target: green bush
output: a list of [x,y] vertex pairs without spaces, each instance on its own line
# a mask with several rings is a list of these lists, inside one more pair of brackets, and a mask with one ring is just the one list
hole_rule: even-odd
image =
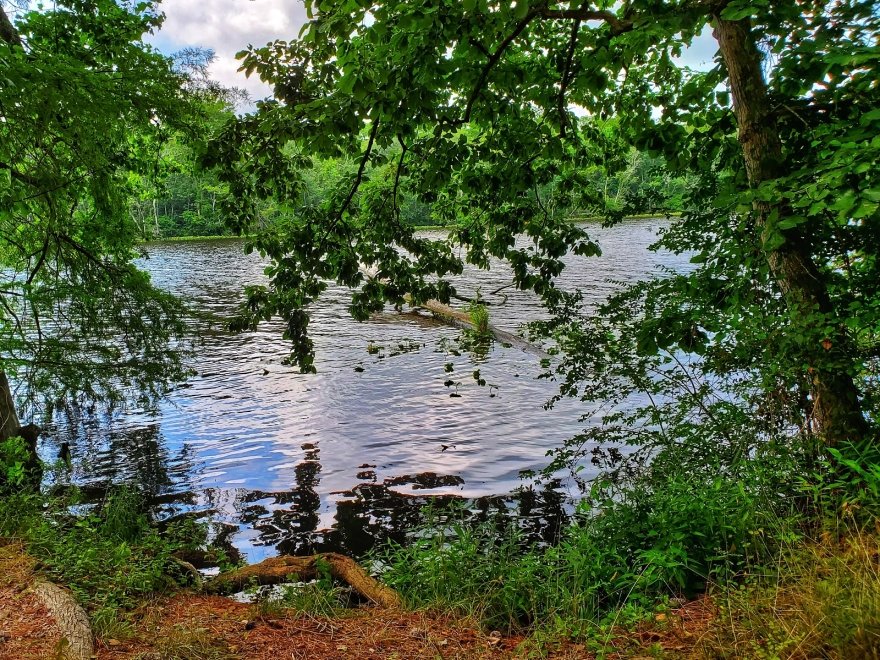
[[769,475],[760,461],[748,461],[732,474],[708,463],[699,473],[671,469],[675,462],[659,456],[649,469],[622,487],[608,480],[597,480],[557,544],[547,547],[524,544],[514,524],[501,531],[493,524],[470,525],[453,519],[432,517],[409,545],[393,545],[377,557],[388,568],[382,577],[416,607],[431,606],[478,618],[487,628],[519,631],[549,628],[573,635],[618,614],[623,607],[649,611],[668,596],[691,596],[705,589],[708,582],[725,581],[768,560],[782,538],[790,538],[798,521],[789,498],[779,496],[776,468]]

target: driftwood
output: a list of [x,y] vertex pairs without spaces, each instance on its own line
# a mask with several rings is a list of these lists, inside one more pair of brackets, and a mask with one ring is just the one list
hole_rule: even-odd
[[400,597],[394,590],[382,584],[370,576],[351,558],[335,553],[322,553],[304,557],[282,556],[267,559],[260,563],[222,573],[205,584],[205,590],[211,593],[228,594],[238,592],[251,585],[269,585],[295,581],[306,581],[318,578],[323,563],[332,577],[351,586],[356,593],[382,607],[395,608],[401,605]]
[[[436,317],[448,324],[464,329],[477,331],[469,314],[455,309],[436,300],[429,300],[413,306],[428,310]],[[509,344],[522,350],[546,359],[550,355],[537,346],[512,333],[502,330],[489,323],[486,329],[498,342]],[[408,302],[410,297],[406,296]]]
[[[473,331],[477,330],[471,319],[470,315],[433,299],[420,303],[413,303],[411,294],[405,294],[404,299],[414,307],[428,310],[437,318],[450,325],[464,329]],[[502,330],[491,324],[488,324],[486,330],[499,342],[511,345],[541,358],[550,358],[549,354],[539,347],[512,333]],[[362,264],[359,269],[368,279],[383,282],[388,282],[386,278],[377,278],[377,269],[373,267],[368,267]],[[496,290],[496,292],[503,290],[507,285]]]
[[61,657],[70,660],[88,660],[94,656],[94,642],[87,614],[77,602],[70,591],[47,581],[38,581],[31,588],[34,593],[46,607],[56,621],[66,645],[61,652]]

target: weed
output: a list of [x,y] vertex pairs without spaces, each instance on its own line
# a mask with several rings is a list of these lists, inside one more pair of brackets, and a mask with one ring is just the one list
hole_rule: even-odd
[[489,315],[488,308],[484,304],[474,301],[469,306],[468,311],[471,323],[474,326],[474,330],[477,335],[482,336],[489,334]]
[[163,631],[161,635],[157,636],[155,652],[140,656],[139,660],[163,660],[172,658],[176,660],[226,660],[239,657],[224,641],[219,639],[208,628],[177,625]]
[[802,545],[796,544],[785,549],[772,571],[752,577],[745,585],[720,586],[716,595],[722,610],[700,646],[704,655],[717,658],[823,658],[840,659],[880,657],[880,567],[876,558],[880,555],[880,540],[876,533],[867,533],[859,529],[851,529],[843,536],[827,533],[819,540]]
[[266,597],[259,599],[258,604],[261,615],[271,617],[279,616],[288,610],[293,610],[297,613],[326,618],[331,618],[339,615],[346,610],[348,603],[348,593],[343,589],[334,585],[328,570],[323,570],[319,565],[319,578],[313,582],[286,585],[280,589],[268,590]]

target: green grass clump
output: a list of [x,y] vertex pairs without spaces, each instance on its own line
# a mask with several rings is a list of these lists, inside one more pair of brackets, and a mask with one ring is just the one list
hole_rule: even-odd
[[349,606],[347,591],[334,585],[329,575],[322,575],[318,580],[302,584],[285,585],[281,590],[271,591],[268,596],[257,600],[260,611],[263,616],[281,616],[290,611],[317,617],[328,618],[338,617],[348,610]]
[[487,335],[489,332],[489,314],[488,309],[485,305],[475,301],[470,304],[468,311],[471,323],[474,327],[474,331],[478,335]]

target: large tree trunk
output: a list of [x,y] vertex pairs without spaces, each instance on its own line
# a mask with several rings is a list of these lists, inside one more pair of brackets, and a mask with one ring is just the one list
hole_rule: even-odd
[[0,370],[0,443],[10,438],[18,435],[21,427],[15,408],[14,400],[6,374]]
[[[761,67],[762,61],[748,20],[728,21],[716,17],[714,33],[727,69],[742,150],[749,182],[753,187],[786,174],[781,141],[769,101],[767,87]],[[846,369],[822,367],[828,360],[821,342],[817,340],[804,357],[811,375],[812,420],[827,444],[833,445],[846,440],[858,440],[866,434],[867,426],[859,403],[859,393],[852,376]],[[833,321],[836,317],[824,278],[812,258],[808,242],[798,228],[782,232],[786,242],[778,248],[765,251],[768,263],[794,319],[816,324],[817,315]],[[787,211],[781,203],[759,201],[754,203],[755,220],[763,235],[767,236],[769,215],[775,210],[783,217]],[[844,359],[834,362],[846,364],[849,341],[839,324],[836,336],[828,338],[834,351]]]
[[9,19],[1,4],[0,6],[0,39],[1,39],[11,45],[21,45],[21,38]]

